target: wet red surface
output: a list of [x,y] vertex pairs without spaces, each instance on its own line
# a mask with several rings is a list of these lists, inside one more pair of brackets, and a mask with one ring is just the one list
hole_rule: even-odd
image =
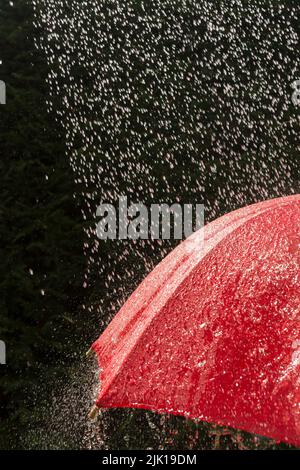
[[176,414],[242,429],[300,446],[300,292],[299,285],[300,269],[300,195],[263,202],[235,211],[211,223],[182,243],[153,270],[130,297],[105,331],[93,345],[99,359],[101,388],[96,404],[100,407],[135,407]]

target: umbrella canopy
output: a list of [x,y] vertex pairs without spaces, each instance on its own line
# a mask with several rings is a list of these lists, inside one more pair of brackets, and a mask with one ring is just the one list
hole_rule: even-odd
[[175,249],[151,272],[130,297],[92,348],[97,353],[100,369],[101,389],[96,403],[96,407],[129,407],[150,409],[155,411],[182,415],[237,428],[300,446],[300,294],[299,290],[300,242],[300,194],[255,204],[223,216],[192,235]]

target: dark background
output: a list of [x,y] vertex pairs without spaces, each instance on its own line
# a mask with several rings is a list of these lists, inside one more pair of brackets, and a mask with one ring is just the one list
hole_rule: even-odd
[[[7,84],[7,104],[0,107],[0,166],[1,170],[0,227],[1,244],[0,309],[0,338],[7,344],[7,365],[0,368],[0,448],[83,448],[84,426],[80,420],[71,436],[62,426],[48,439],[38,437],[55,417],[58,407],[52,407],[53,396],[59,397],[64,383],[75,384],[91,371],[79,365],[90,343],[97,337],[130,293],[161,258],[175,246],[175,241],[98,242],[91,230],[95,222],[95,209],[101,200],[115,203],[119,194],[126,194],[134,202],[205,203],[207,221],[246,204],[273,197],[299,192],[299,110],[291,102],[291,82],[299,77],[299,8],[296,1],[274,2],[213,2],[206,13],[197,2],[149,2],[131,1],[117,8],[114,2],[91,2],[90,8],[81,14],[82,3],[77,1],[60,1],[52,8],[43,1],[0,1],[0,35],[1,55],[0,78]],[[98,431],[108,448],[276,448],[270,440],[173,417],[162,417],[143,411],[111,410],[102,419]],[[100,99],[89,102],[101,80],[108,83],[99,93]],[[44,14],[55,10],[56,21],[52,24]],[[294,43],[288,42],[291,29],[295,34]],[[91,403],[82,404],[84,417]],[[215,24],[222,19],[212,33],[209,24]]]

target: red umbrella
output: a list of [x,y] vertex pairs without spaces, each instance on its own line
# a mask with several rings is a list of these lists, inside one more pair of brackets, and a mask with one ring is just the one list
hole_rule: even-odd
[[123,407],[143,408],[195,418],[256,433],[300,446],[300,295],[299,291],[300,241],[300,194],[255,204],[223,216],[192,235],[172,252],[151,272],[130,297],[101,336],[92,346],[99,359],[101,388],[96,404],[96,408]]

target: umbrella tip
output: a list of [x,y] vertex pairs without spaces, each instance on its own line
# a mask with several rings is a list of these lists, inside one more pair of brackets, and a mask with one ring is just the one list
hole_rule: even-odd
[[96,352],[91,348],[86,352],[86,357],[89,358]]
[[95,404],[91,409],[88,415],[89,419],[94,420],[98,416],[99,412],[99,409]]

